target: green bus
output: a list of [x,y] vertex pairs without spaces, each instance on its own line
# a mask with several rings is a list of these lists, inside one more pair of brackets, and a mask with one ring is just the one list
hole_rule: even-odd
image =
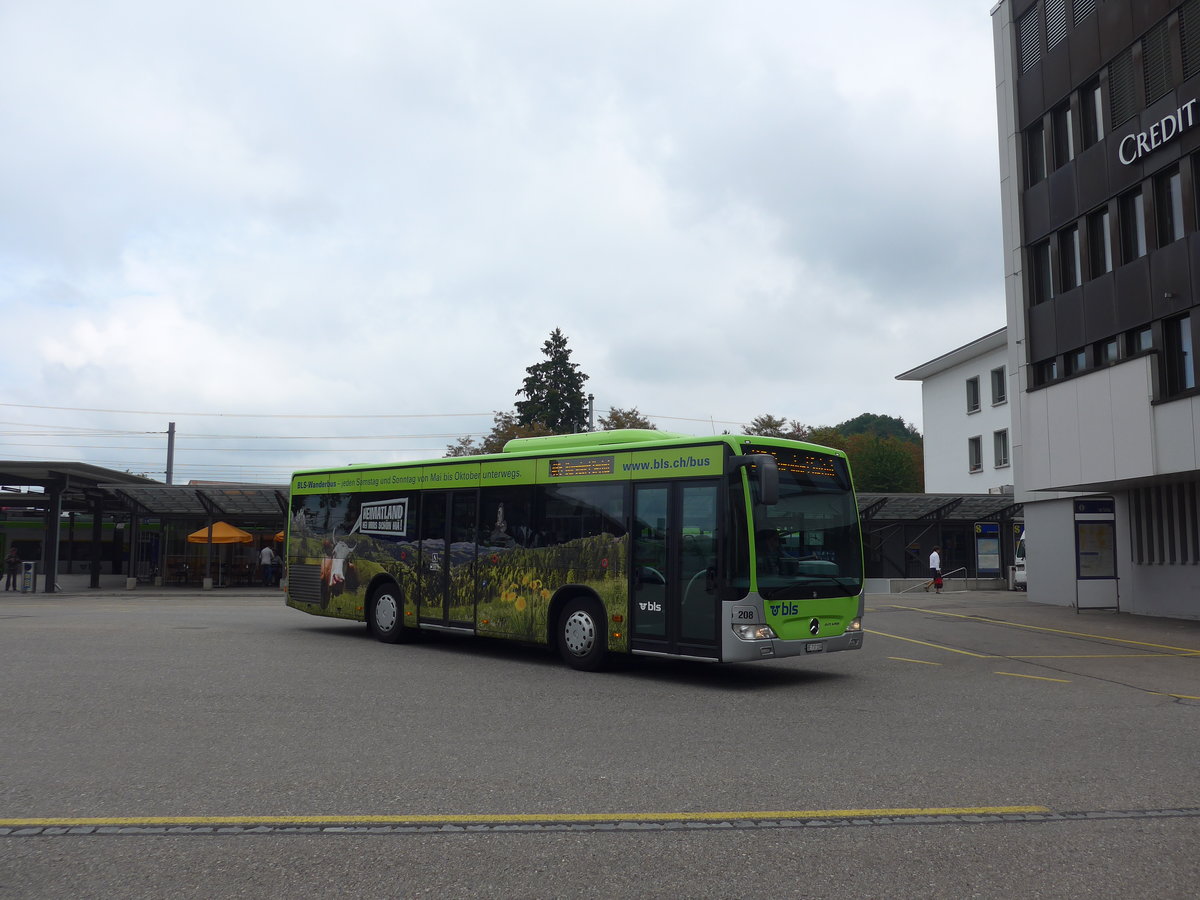
[[382,642],[404,642],[426,630],[495,637],[555,647],[574,669],[597,670],[609,654],[640,654],[726,663],[861,649],[864,602],[861,530],[848,462],[843,452],[784,439],[729,435],[698,437],[651,430],[621,430],[510,440],[499,454],[300,471],[293,476],[286,552],[288,605],[311,614],[363,621]]

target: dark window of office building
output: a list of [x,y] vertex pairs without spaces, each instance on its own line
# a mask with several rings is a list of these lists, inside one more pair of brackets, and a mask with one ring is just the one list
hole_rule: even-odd
[[1054,297],[1054,289],[1052,276],[1049,240],[1033,245],[1030,249],[1031,273],[1030,291],[1032,305],[1048,301]]
[[1180,172],[1178,166],[1155,176],[1155,205],[1158,222],[1158,245],[1164,246],[1184,236],[1183,204]]
[[982,441],[981,436],[975,436],[968,439],[968,456],[969,472],[977,472],[982,470]]
[[1144,198],[1140,187],[1120,197],[1120,226],[1122,249],[1122,263],[1128,263],[1143,256],[1147,253],[1144,209]]
[[1181,9],[1180,14],[1181,46],[1182,54],[1183,72],[1185,80],[1200,72],[1200,0],[1188,0]]
[[1094,278],[1112,271],[1113,267],[1112,257],[1111,228],[1109,209],[1105,208],[1088,216],[1088,245],[1089,249],[1090,277]]
[[1095,0],[1075,0],[1073,15],[1073,22],[1077,25],[1084,18],[1095,11]]
[[1095,361],[1097,366],[1105,365],[1113,363],[1117,361],[1119,357],[1119,340],[1114,337],[1097,342],[1094,346]]
[[1058,368],[1057,359],[1046,360],[1035,365],[1034,369],[1035,385],[1045,385],[1058,379]]
[[1018,45],[1018,54],[1020,61],[1022,74],[1031,70],[1040,60],[1040,40],[1039,27],[1038,8],[1036,4],[1022,16],[1017,23]]
[[1153,345],[1152,329],[1149,325],[1125,332],[1125,356],[1131,357],[1151,350]]
[[1196,388],[1190,315],[1164,321],[1163,330],[1165,348],[1164,363],[1167,395],[1171,396]]
[[1066,292],[1082,285],[1081,259],[1080,254],[1081,250],[1079,230],[1078,225],[1073,225],[1059,233],[1059,264],[1062,291]]
[[1065,103],[1054,109],[1052,117],[1054,148],[1054,165],[1056,169],[1071,161],[1074,157],[1074,137],[1071,112],[1069,103]]
[[1102,96],[1099,80],[1096,79],[1081,88],[1079,94],[1080,104],[1082,139],[1082,148],[1087,148],[1097,143],[1104,136]]
[[1066,0],[1045,0],[1045,7],[1047,42],[1047,49],[1051,50],[1067,37],[1067,19]]
[[1068,376],[1077,374],[1086,368],[1086,349],[1080,348],[1065,354],[1064,359],[1064,374]]
[[1118,128],[1137,112],[1137,100],[1135,94],[1134,72],[1131,47],[1110,61],[1109,65],[1110,131]]
[[1170,40],[1167,21],[1163,20],[1146,34],[1142,41],[1142,56],[1145,87],[1145,101],[1148,106],[1166,94],[1172,86]]
[[976,376],[966,380],[966,393],[967,413],[979,412],[980,408],[980,389],[979,378]]
[[1040,120],[1025,131],[1025,139],[1026,171],[1027,186],[1033,186],[1046,178],[1047,168],[1044,126]]

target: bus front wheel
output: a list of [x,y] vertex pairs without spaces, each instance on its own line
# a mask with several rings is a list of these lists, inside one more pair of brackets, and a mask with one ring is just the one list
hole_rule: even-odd
[[368,623],[372,633],[378,640],[389,643],[396,643],[411,640],[416,630],[403,626],[404,606],[398,586],[394,584],[389,584],[378,587],[372,595],[369,608],[370,614]]
[[564,607],[558,620],[557,641],[559,652],[564,661],[573,668],[586,671],[595,671],[601,668],[604,662],[606,647],[606,628],[602,608],[594,601],[586,599],[569,600]]

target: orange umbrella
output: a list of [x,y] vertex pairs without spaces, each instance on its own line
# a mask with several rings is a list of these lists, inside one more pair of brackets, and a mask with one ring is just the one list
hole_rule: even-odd
[[[252,543],[254,539],[251,534],[223,521],[217,521],[212,526],[212,544]],[[206,527],[187,535],[187,541],[193,543],[209,543],[209,529]]]

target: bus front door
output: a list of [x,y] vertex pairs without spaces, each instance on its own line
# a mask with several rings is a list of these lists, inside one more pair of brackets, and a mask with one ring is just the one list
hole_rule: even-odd
[[631,567],[631,649],[710,658],[718,655],[716,574],[718,513],[720,488],[716,481],[640,483],[634,486],[634,528]]
[[477,511],[477,493],[473,490],[459,491],[433,491],[422,493],[420,513],[419,613],[421,623],[437,625],[471,627],[475,612],[475,558]]

